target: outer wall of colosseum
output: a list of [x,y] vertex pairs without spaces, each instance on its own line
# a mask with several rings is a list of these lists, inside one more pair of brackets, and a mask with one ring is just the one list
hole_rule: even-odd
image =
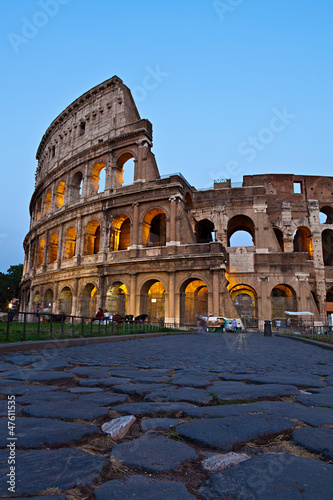
[[[91,317],[98,307],[123,315],[147,313],[152,321],[163,320],[167,323],[194,323],[197,314],[242,318],[244,325],[262,328],[264,319],[286,319],[285,311],[311,311],[317,324],[331,320],[333,310],[333,178],[329,177],[266,174],[244,177],[242,187],[234,187],[229,180],[215,183],[212,190],[196,190],[180,174],[161,177],[152,150],[152,125],[147,119],[141,119],[129,90],[118,77],[113,77],[78,98],[53,121],[43,137],[37,152],[36,186],[30,203],[31,225],[24,242],[25,256],[24,272],[21,285],[23,310],[33,312],[38,305],[52,307],[52,312]],[[232,243],[241,230],[249,239],[243,247]],[[132,169],[132,179],[124,183],[123,176]]]

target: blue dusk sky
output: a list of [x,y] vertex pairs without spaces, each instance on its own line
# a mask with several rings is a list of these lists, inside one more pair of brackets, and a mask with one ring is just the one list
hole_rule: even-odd
[[1,59],[2,63],[1,94],[2,99],[1,142],[2,168],[0,247],[0,272],[6,272],[9,266],[24,262],[22,243],[29,228],[29,204],[34,188],[34,177],[37,164],[35,156],[40,140],[49,125],[71,102],[94,86],[116,75],[131,89],[141,117],[151,120],[154,130],[154,151],[161,175],[179,172],[197,189],[213,186],[214,179],[231,178],[233,182],[240,182],[243,175],[266,173],[287,173],[332,176],[333,151],[332,147],[333,77],[333,4],[331,0],[88,0],[1,0]]

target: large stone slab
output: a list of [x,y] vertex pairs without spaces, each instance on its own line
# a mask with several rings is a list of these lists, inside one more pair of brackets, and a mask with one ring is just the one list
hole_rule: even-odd
[[25,380],[31,382],[48,382],[56,380],[73,380],[73,376],[69,373],[58,371],[37,370],[29,369],[23,369],[16,371],[12,372],[7,375],[7,379],[21,380]]
[[[8,408],[12,409],[13,405],[12,406],[12,402],[13,401],[5,399],[7,400],[0,400],[0,417],[7,416],[8,416]],[[15,406],[15,415],[16,415],[20,412],[21,408],[22,407],[18,404],[16,399]],[[9,402],[9,407],[8,405]]]
[[57,386],[51,386],[29,385],[23,385],[22,385],[21,381],[20,384],[13,387],[8,388],[4,388],[0,390],[0,393],[4,395],[14,395],[19,397],[20,396],[31,394],[37,394],[48,393],[52,391],[56,391],[60,388]]
[[113,480],[104,484],[95,491],[94,496],[95,500],[108,500],[112,499],[123,500],[137,499],[154,500],[160,499],[161,500],[195,500],[194,496],[190,494],[183,483],[176,481],[168,481],[164,480],[158,481],[142,476],[131,476],[128,478]]
[[141,422],[141,427],[143,431],[144,431],[161,428],[159,429],[169,429],[174,426],[180,423],[180,419],[166,418],[146,418],[148,419],[143,419]]
[[260,437],[267,436],[282,432],[294,428],[294,423],[287,419],[273,414],[258,414],[254,415],[248,415],[220,418],[212,418],[199,420],[178,425],[177,428],[181,435],[202,445],[223,450],[231,450],[235,444],[243,443]]
[[326,458],[333,459],[333,429],[327,428],[314,429],[308,428],[301,428],[293,432],[293,439],[295,443],[306,448],[312,452],[319,453],[326,457]]
[[78,395],[96,393],[103,393],[103,389],[102,388],[92,387],[72,387],[74,388],[69,388],[66,390],[70,393],[73,393]]
[[312,406],[323,406],[323,407],[327,406],[333,408],[333,392],[332,394],[328,393],[322,393],[318,394],[304,395],[304,394],[297,396],[297,400],[301,403],[305,405]]
[[228,498],[232,499],[279,500],[324,500],[332,498],[333,478],[333,465],[314,460],[283,454],[279,455],[265,454],[253,458],[223,471],[211,474],[198,491],[206,500]]
[[93,393],[87,394],[80,396],[79,401],[86,402],[92,402],[102,406],[110,405],[111,404],[120,403],[125,401],[128,399],[128,395],[113,393],[105,392],[99,393],[101,392],[97,393]]
[[129,442],[116,445],[112,448],[111,457],[121,460],[129,467],[138,467],[148,471],[154,472],[156,471],[160,472],[173,470],[184,462],[189,460],[193,460],[197,458],[196,452],[189,446],[183,443],[169,439],[163,436],[157,435],[153,433],[147,433],[139,438]]
[[186,401],[194,403],[203,404],[209,404],[213,399],[206,390],[189,387],[182,387],[178,389],[174,387],[166,387],[156,390],[145,396],[144,401]]
[[[70,488],[91,485],[99,476],[104,466],[108,461],[104,458],[94,455],[89,454],[79,449],[72,448],[70,449],[22,451],[17,450],[16,455],[16,495],[34,495],[43,492],[49,488],[59,488],[62,492]],[[8,462],[8,450],[0,450],[0,493],[4,498],[8,497],[7,482],[6,484],[9,467]]]
[[135,383],[131,384],[127,384],[117,385],[113,387],[113,391],[124,393],[130,395],[134,394],[139,395],[149,393],[158,390],[162,390],[162,388],[168,388],[168,386],[166,386],[159,384],[154,384]]
[[222,400],[241,399],[253,399],[267,397],[274,397],[284,395],[290,395],[299,394],[298,390],[295,386],[291,386],[282,384],[265,384],[259,385],[251,384],[247,384],[240,382],[216,382],[208,388],[208,392],[216,394],[218,398]]
[[313,407],[308,407],[297,403],[274,401],[260,401],[262,402],[252,403],[253,411],[269,411],[274,412],[286,417],[296,419],[308,425],[313,426],[333,425],[333,412],[331,408]]
[[109,373],[108,369],[96,366],[94,367],[77,367],[70,369],[70,373],[74,374],[79,377],[85,377],[94,379],[99,378],[106,378],[110,377],[110,373]]
[[110,378],[100,379],[85,379],[79,380],[79,384],[80,386],[89,387],[111,387],[121,383],[122,384],[124,384],[130,380],[128,379],[124,379],[113,377],[108,377]]
[[208,406],[196,407],[184,410],[184,415],[193,418],[203,418],[224,417],[231,416],[246,415],[252,412],[256,412],[258,410],[253,407],[254,402],[249,404],[229,404],[213,406]]
[[249,374],[227,375],[220,375],[220,378],[227,380],[247,380],[253,383],[268,384],[281,384],[301,386],[310,387],[325,387],[325,381],[320,380],[319,376],[295,373],[269,373],[267,374]]
[[121,413],[122,412],[129,414],[140,415],[162,413],[173,413],[190,409],[191,408],[195,408],[194,404],[179,402],[181,403],[173,402],[139,402],[135,403],[126,403],[118,405],[111,408]]
[[42,401],[71,401],[77,399],[78,395],[65,392],[61,391],[46,392],[38,393],[32,393],[26,394],[17,398],[16,401],[19,403],[30,404],[39,403]]
[[[17,448],[41,448],[45,446],[63,445],[65,444],[69,445],[75,441],[81,440],[85,436],[97,436],[102,434],[98,427],[93,425],[70,422],[66,422],[47,418],[32,418],[18,417],[15,421],[15,437],[17,438],[16,445]],[[8,428],[7,419],[0,419],[0,447],[3,448],[7,446]]]
[[171,375],[168,372],[168,370],[158,370],[151,369],[147,370],[110,370],[111,374],[116,377],[121,377],[130,378],[132,382],[139,383],[167,383],[171,379]]
[[[29,497],[29,500],[66,500],[66,496],[62,495],[44,495],[42,496],[37,496]],[[27,497],[11,497],[11,500],[27,500]]]
[[170,382],[175,385],[185,386],[190,387],[204,387],[210,385],[212,380],[217,377],[213,376],[215,375],[210,376],[206,374],[206,376],[202,375],[176,373],[176,375],[172,378]]
[[26,407],[23,409],[23,413],[28,416],[57,418],[68,419],[83,419],[89,421],[91,421],[99,417],[108,415],[109,410],[101,407],[93,403],[88,404],[85,402],[78,400],[72,401],[51,401],[36,403]]

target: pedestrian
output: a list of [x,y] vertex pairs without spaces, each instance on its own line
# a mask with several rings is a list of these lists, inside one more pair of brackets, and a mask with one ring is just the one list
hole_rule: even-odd
[[102,308],[98,308],[98,311],[97,311],[95,316],[93,317],[91,321],[93,322],[95,321],[99,321],[104,320],[104,315],[103,310]]
[[278,333],[279,331],[279,329],[281,325],[281,320],[276,320],[276,326]]
[[232,319],[232,324],[233,332],[237,332],[237,322],[235,318]]

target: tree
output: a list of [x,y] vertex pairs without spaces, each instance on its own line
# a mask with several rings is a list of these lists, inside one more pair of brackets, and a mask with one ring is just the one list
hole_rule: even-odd
[[7,271],[7,273],[0,273],[0,306],[3,310],[7,309],[8,304],[14,297],[19,298],[20,290],[19,285],[22,277],[23,269],[23,264],[16,265],[12,265]]

